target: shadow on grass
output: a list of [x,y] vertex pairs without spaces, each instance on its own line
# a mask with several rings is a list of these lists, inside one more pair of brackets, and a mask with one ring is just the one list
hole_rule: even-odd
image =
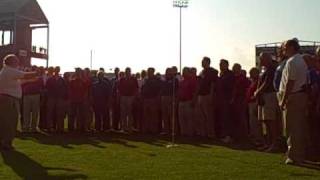
[[177,143],[182,144],[191,145],[202,148],[212,148],[212,146],[218,146],[225,147],[230,149],[237,150],[246,151],[251,150],[255,147],[254,146],[247,142],[239,142],[230,144],[226,144],[221,142],[220,141],[208,138],[196,137],[190,138],[180,137],[177,139]]
[[[320,171],[320,166],[315,165],[311,164],[303,163],[305,164],[294,165],[292,165],[297,167],[309,169],[316,170]],[[313,174],[301,173],[292,173],[289,175],[295,178],[303,178],[313,177],[317,176]]]
[[314,177],[315,175],[303,173],[292,173],[290,176],[297,178],[310,177]]
[[48,170],[62,171],[72,173],[76,172],[76,170],[65,168],[61,168],[43,167],[42,165],[35,161],[29,158],[29,157],[22,153],[17,151],[2,151],[1,154],[3,158],[4,163],[12,169],[17,175],[23,179],[28,180],[66,180],[81,179],[85,179],[89,178],[85,175],[81,174],[59,175],[50,175],[48,174]]
[[[161,147],[165,147],[169,144],[171,144],[171,136],[151,135],[139,134],[129,135],[113,133],[112,134],[108,134],[97,136],[98,139],[104,142],[108,142],[108,139],[113,139],[113,140],[117,139],[122,141],[137,142],[148,144],[154,146]],[[175,139],[175,143],[182,145],[188,145],[197,147],[202,148],[211,148],[214,146],[221,146],[236,150],[240,150],[244,151],[248,150],[252,150],[253,146],[248,143],[244,143],[226,144],[219,142],[219,141],[207,138],[199,137],[187,137],[177,136]]]
[[58,135],[42,134],[28,134],[22,135],[21,133],[18,137],[18,138],[24,140],[31,140],[41,144],[50,145],[54,145],[64,147],[62,148],[73,149],[75,144],[76,145],[90,145],[96,148],[108,148],[99,144],[102,142],[106,142],[114,144],[118,144],[131,148],[136,148],[136,146],[131,145],[124,141],[120,139],[114,139],[107,137],[93,136],[88,134],[86,135],[81,134],[77,133],[73,133],[71,134]]
[[[317,164],[305,163],[301,163],[303,164],[293,165],[295,166],[304,168],[316,170],[320,171],[320,165],[319,164],[315,165]],[[302,176],[304,174],[293,174],[297,176],[300,175]]]
[[[154,146],[159,147],[165,147],[171,142],[171,138],[168,136],[153,135],[137,134],[130,134],[132,135],[117,133],[101,133],[93,134],[70,133],[66,134],[21,134],[17,137],[23,140],[31,140],[41,144],[60,146],[64,148],[74,149],[73,145],[90,145],[97,148],[108,148],[101,145],[101,143],[114,144],[122,145],[122,146],[130,148],[139,148],[135,145],[130,144],[130,142],[136,142],[143,143]],[[217,141],[211,139],[207,139],[198,137],[176,137],[176,143],[178,144],[189,145],[202,148],[212,148],[213,145],[218,146],[223,146],[231,149],[244,151],[247,150],[252,150],[253,146],[247,143],[238,143],[230,145],[221,143]]]
[[[134,142],[142,143],[154,146],[160,148],[165,148],[171,142],[171,138],[167,136],[154,135],[136,134],[131,134],[131,135],[119,133],[104,133],[90,134],[72,133],[67,134],[43,134],[19,135],[18,138],[24,140],[31,140],[37,143],[48,145],[60,146],[64,148],[72,149],[76,147],[73,146],[82,145],[90,145],[96,148],[108,148],[108,144],[113,144],[120,145],[126,148],[139,148]],[[249,151],[254,150],[254,146],[248,143],[244,142],[240,142],[232,144],[225,144],[215,140],[198,137],[189,138],[187,137],[176,137],[176,143],[180,145],[184,145],[193,146],[201,148],[214,148],[214,146],[219,146],[224,147],[235,150],[242,151]],[[310,169],[320,170],[320,166],[304,164],[302,167]],[[146,156],[152,157],[156,157],[158,155],[154,153],[145,153]],[[107,144],[102,147],[101,143]],[[296,174],[292,176],[299,176],[299,174]]]

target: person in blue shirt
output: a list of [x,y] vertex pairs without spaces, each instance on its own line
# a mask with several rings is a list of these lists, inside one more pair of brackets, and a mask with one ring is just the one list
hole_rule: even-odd
[[276,91],[279,92],[280,84],[282,76],[282,73],[285,66],[287,62],[287,58],[288,59],[285,55],[283,49],[283,45],[279,48],[278,55],[278,65],[275,72],[274,78],[273,85]]
[[[275,71],[273,83],[274,88],[277,93],[277,96],[279,103],[281,99],[281,97],[279,93],[280,85],[283,71],[287,63],[288,58],[285,54],[284,49],[284,44],[285,46],[284,42],[279,49],[278,54],[278,65]],[[283,117],[284,117],[281,111],[279,111],[280,113],[280,117],[278,117],[282,120],[278,121],[279,122],[278,126],[279,126],[280,136],[277,143],[280,143],[276,145],[280,148],[281,146],[281,144],[285,144],[285,138],[283,138],[285,126]]]
[[92,91],[91,89],[92,96],[93,106],[95,117],[95,130],[99,132],[100,131],[109,131],[110,129],[110,118],[109,111],[110,107],[109,107],[111,99],[112,87],[111,82],[106,78],[104,78],[104,73],[100,70],[97,74],[97,78],[92,84]]

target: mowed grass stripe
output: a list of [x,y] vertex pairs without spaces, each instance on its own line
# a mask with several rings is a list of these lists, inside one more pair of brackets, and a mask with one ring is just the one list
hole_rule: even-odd
[[181,143],[177,148],[168,149],[165,147],[168,143],[167,138],[138,135],[131,136],[115,134],[103,134],[96,137],[80,135],[52,136],[39,135],[28,137],[19,137],[15,142],[18,153],[13,155],[9,158],[0,157],[0,179],[116,179],[275,179],[320,179],[320,171],[311,169],[291,166],[287,166],[283,164],[284,156],[281,154],[268,154],[245,149],[231,148],[216,145],[209,140],[183,139],[177,141]]

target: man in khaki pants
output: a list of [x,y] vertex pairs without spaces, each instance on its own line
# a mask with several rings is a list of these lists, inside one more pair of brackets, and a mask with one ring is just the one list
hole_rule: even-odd
[[195,133],[194,111],[195,110],[193,101],[197,86],[197,79],[192,76],[190,68],[185,67],[182,72],[183,80],[179,83],[178,98],[179,101],[178,112],[179,121],[181,134],[183,136],[187,136],[192,137]]
[[215,122],[214,124],[215,118],[214,120],[215,115],[214,98],[216,91],[215,93],[215,88],[218,77],[218,71],[211,67],[210,66],[211,61],[209,57],[204,57],[202,60],[202,64],[203,70],[200,75],[199,78],[199,83],[198,88],[196,93],[197,103],[197,124],[197,133],[201,136],[205,136],[211,138],[215,138],[216,134],[215,133]]
[[281,108],[284,112],[285,119],[287,130],[286,128],[288,139],[288,148],[286,164],[297,164],[301,163],[305,160],[307,143],[307,110],[307,96],[305,86],[307,83],[307,66],[302,56],[298,53],[300,48],[299,44],[297,40],[288,40],[285,44],[284,49],[286,56],[289,58],[284,68],[280,85],[280,94],[284,94],[283,95],[279,103]]
[[37,80],[33,82],[29,82],[22,85],[23,95],[23,116],[22,131],[24,132],[28,132],[33,133],[37,132],[38,123],[39,119],[40,111],[40,95],[41,91],[44,87],[43,80],[39,78],[37,78]]
[[138,82],[136,78],[132,76],[130,68],[126,68],[125,73],[126,73],[124,78],[120,79],[119,84],[120,104],[120,113],[121,125],[122,131],[130,133],[132,133],[133,129],[133,112],[132,112],[134,100],[138,92]]
[[19,60],[15,55],[8,55],[3,59],[4,65],[0,73],[0,148],[3,150],[12,150],[14,149],[12,145],[13,139],[14,139],[17,126],[18,116],[19,101],[22,96],[22,91],[21,87],[20,80],[26,80],[34,78],[37,74],[33,72],[26,73],[18,70]]

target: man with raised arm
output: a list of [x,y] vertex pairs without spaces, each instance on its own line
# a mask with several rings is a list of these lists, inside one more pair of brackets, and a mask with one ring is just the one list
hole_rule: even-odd
[[17,56],[10,54],[3,59],[4,65],[0,72],[0,146],[1,150],[14,150],[12,143],[15,136],[17,126],[19,111],[19,102],[22,97],[22,93],[21,82],[31,80],[37,76],[37,72],[24,72],[18,70],[19,64],[19,60]]

